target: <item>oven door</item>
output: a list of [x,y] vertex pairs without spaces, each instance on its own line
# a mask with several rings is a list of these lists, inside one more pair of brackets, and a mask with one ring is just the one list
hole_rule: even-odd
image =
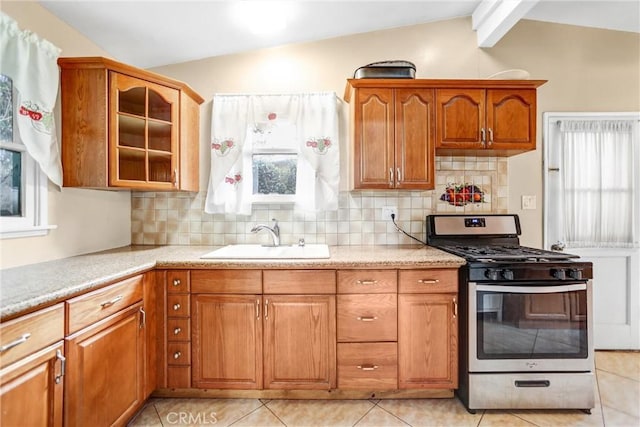
[[520,284],[506,283],[469,283],[469,372],[587,372],[593,370],[593,349],[591,281],[555,284],[544,282]]

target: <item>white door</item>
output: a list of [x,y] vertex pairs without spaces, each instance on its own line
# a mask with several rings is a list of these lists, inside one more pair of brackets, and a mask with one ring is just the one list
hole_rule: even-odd
[[[640,138],[639,113],[544,113],[544,178],[545,182],[544,243],[546,249],[553,249],[553,245],[593,263],[594,344],[596,349],[640,349],[640,252],[638,241],[640,230]],[[631,123],[630,132],[620,146],[625,148],[611,150],[612,144],[621,142],[617,136],[612,139],[581,141],[577,146],[570,132],[574,129],[566,126],[573,120],[585,122],[601,120],[622,120]],[[586,130],[597,133],[597,126],[591,127],[587,125]]]

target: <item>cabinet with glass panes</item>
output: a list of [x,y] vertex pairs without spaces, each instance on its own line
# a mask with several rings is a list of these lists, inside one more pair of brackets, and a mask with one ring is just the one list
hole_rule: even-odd
[[95,188],[198,191],[199,106],[204,100],[186,84],[143,70],[103,58],[62,58],[57,62],[61,68],[62,154],[64,186]]

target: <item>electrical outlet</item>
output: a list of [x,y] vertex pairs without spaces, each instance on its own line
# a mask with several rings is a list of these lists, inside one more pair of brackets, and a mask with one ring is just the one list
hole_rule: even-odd
[[395,206],[386,206],[382,207],[382,218],[385,219],[391,219],[391,218],[392,213],[397,221],[398,218],[398,214],[397,207]]

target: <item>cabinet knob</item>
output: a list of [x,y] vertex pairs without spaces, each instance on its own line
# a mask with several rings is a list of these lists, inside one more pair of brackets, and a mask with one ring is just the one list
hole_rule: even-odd
[[180,327],[176,327],[174,330],[174,335],[176,335],[180,334],[182,330],[181,329]]
[[174,279],[173,282],[173,286],[177,286],[176,287],[181,285],[181,280],[179,279]]
[[173,356],[176,360],[180,358],[181,357],[181,353],[180,351],[176,351]]
[[180,310],[181,306],[180,303],[177,303],[173,305],[174,312],[175,311],[176,311]]

